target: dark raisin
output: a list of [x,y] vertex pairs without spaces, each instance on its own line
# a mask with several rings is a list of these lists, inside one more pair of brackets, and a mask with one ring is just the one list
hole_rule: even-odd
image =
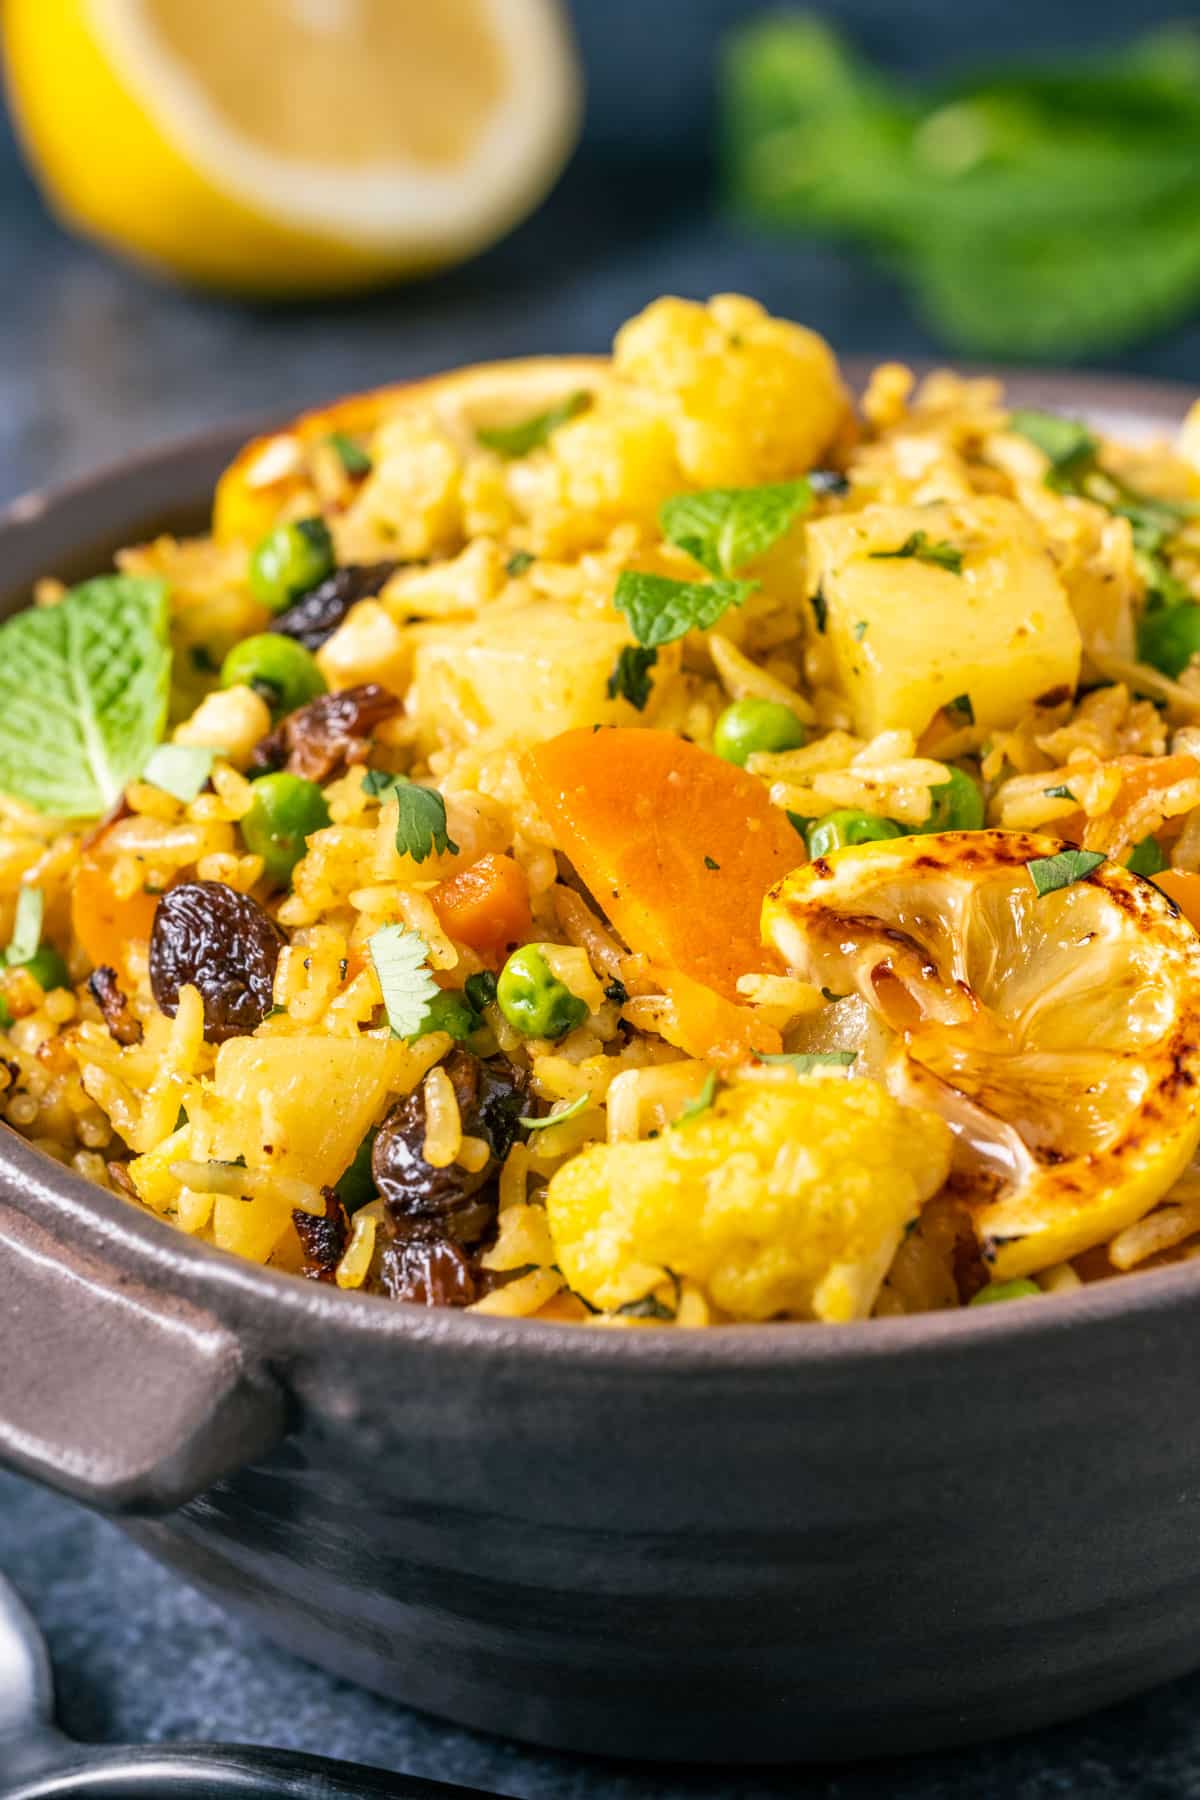
[[477,1286],[467,1255],[455,1244],[443,1237],[426,1238],[397,1238],[386,1246],[380,1258],[379,1283],[385,1293],[394,1299],[426,1306],[467,1306],[477,1298]]
[[251,757],[250,776],[280,769],[321,784],[367,758],[374,729],[401,708],[400,699],[379,684],[370,683],[323,695],[289,715],[256,745]]
[[143,1036],[143,1027],[132,1011],[128,999],[121,989],[116,971],[111,967],[103,965],[95,969],[88,982],[88,987],[100,1010],[110,1034],[117,1043],[127,1047],[139,1044]]
[[203,1002],[205,1040],[218,1043],[253,1031],[271,1011],[275,970],[284,937],[275,923],[253,899],[217,881],[196,881],[170,889],[159,902],[152,929],[149,962],[150,981],[156,1003],[169,1017],[176,1014],[180,989],[188,983],[197,986]]
[[463,1050],[454,1050],[443,1064],[454,1088],[465,1133],[486,1139],[493,1153],[485,1167],[471,1172],[456,1164],[436,1169],[422,1157],[426,1126],[423,1092],[419,1089],[396,1102],[380,1126],[372,1154],[372,1173],[377,1189],[386,1202],[390,1220],[399,1231],[413,1235],[443,1235],[461,1244],[477,1244],[494,1222],[497,1207],[495,1176],[518,1131],[517,1119],[523,1108],[524,1078],[502,1059],[482,1060]]
[[324,1212],[319,1216],[296,1208],[292,1216],[304,1255],[302,1272],[306,1278],[331,1283],[349,1237],[349,1225],[346,1211],[334,1190],[327,1187],[322,1189]]
[[361,600],[378,594],[400,564],[394,560],[368,564],[349,564],[336,570],[268,624],[268,631],[289,636],[314,652],[320,648],[342,622],[352,606]]

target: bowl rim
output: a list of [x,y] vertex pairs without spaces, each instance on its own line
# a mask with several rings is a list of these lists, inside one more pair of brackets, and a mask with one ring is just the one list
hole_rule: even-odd
[[[223,1297],[269,1344],[277,1326],[287,1334],[330,1331],[371,1342],[413,1342],[466,1356],[544,1356],[568,1348],[580,1364],[625,1365],[634,1361],[674,1373],[697,1369],[835,1366],[840,1371],[902,1356],[911,1361],[1005,1343],[1012,1337],[1050,1339],[1093,1322],[1138,1329],[1150,1315],[1200,1301],[1200,1271],[1189,1261],[1087,1283],[1032,1314],[1021,1302],[856,1321],[833,1328],[811,1321],[730,1324],[699,1330],[609,1329],[419,1306],[372,1295],[352,1294],[248,1261],[191,1236],[59,1163],[8,1127],[0,1135],[0,1202],[8,1202],[58,1240],[66,1227],[116,1269],[169,1294],[184,1291],[194,1300]],[[134,482],[149,468],[233,450],[254,435],[281,430],[286,420],[258,415],[178,436],[65,480],[29,491],[0,506],[0,552],[7,535],[64,508],[67,550],[70,514],[106,488]],[[991,368],[955,363],[956,373],[1001,380],[1012,393],[1095,415],[1121,415],[1152,428],[1176,425],[1195,396],[1184,383],[1083,371]],[[843,358],[842,368],[856,388],[884,357],[856,356]],[[910,363],[918,375],[945,364]]]

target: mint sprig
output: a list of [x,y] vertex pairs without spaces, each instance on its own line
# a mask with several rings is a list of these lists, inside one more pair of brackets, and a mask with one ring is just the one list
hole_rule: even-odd
[[655,648],[685,636],[689,631],[710,629],[731,606],[740,606],[758,584],[752,581],[721,579],[706,583],[685,582],[640,571],[625,571],[619,576],[614,595],[614,606],[625,614],[640,645]]
[[812,503],[812,491],[806,479],[791,482],[736,489],[710,489],[671,497],[660,506],[659,520],[665,538],[699,562],[715,576],[731,577],[774,544]]
[[168,588],[159,578],[116,575],[95,578],[74,588],[58,603],[21,612],[0,628],[0,790],[44,814],[73,819],[98,818],[115,805],[161,736],[165,724],[171,656],[168,647]]

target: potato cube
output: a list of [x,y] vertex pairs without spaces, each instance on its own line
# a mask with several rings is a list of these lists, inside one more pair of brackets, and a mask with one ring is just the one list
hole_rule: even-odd
[[[956,503],[916,507],[874,505],[814,522],[807,529],[810,592],[822,596],[825,630],[858,733],[868,737],[892,728],[923,732],[940,706],[967,694],[980,731],[1012,726],[1030,705],[1048,693],[1072,691],[1078,679],[1082,649],[1079,629],[1062,583],[1036,526],[1016,504],[1000,497],[980,497]],[[954,551],[961,555],[961,567],[951,567]]]

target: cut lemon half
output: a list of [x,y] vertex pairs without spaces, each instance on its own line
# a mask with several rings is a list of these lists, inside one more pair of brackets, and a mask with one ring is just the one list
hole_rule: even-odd
[[330,291],[446,264],[494,240],[543,196],[564,161],[576,133],[580,90],[574,51],[559,0],[188,0],[5,0],[0,16],[13,109],[35,170],[63,216],[93,235],[184,278],[237,291],[264,294]]
[[970,1210],[985,1259],[998,1280],[1032,1273],[1105,1241],[1147,1212],[1182,1173],[1200,1141],[1200,936],[1154,886],[1110,861],[1039,894],[1035,880],[1068,875],[1079,854],[1048,872],[1043,864],[1066,848],[1056,840],[1019,833],[980,831],[862,844],[818,860],[790,875],[766,897],[763,934],[802,978],[866,1004],[843,1003],[848,1026],[863,1021],[864,1064],[900,1097],[940,1112],[957,1136],[954,1185]]

